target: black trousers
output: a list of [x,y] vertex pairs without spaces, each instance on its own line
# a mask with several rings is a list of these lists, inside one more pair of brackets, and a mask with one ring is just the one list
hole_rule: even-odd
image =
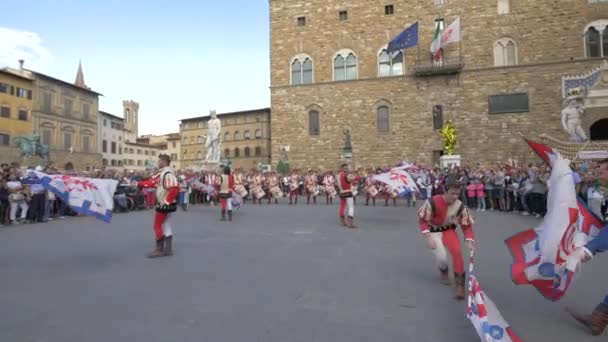
[[43,222],[46,200],[46,194],[42,193],[40,194],[36,194],[32,195],[31,201],[29,205],[28,215],[28,219],[33,222]]

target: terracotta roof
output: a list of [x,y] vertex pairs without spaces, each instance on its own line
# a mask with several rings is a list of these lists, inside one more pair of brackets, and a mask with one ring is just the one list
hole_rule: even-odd
[[19,74],[18,70],[13,71],[7,68],[2,68],[1,70],[0,68],[0,73],[3,74],[14,77],[23,79],[29,81],[33,81],[33,79],[25,75]]
[[63,84],[64,85],[68,86],[74,89],[96,95],[97,96],[103,96],[103,94],[94,91],[88,88],[83,88],[76,85],[47,75],[37,72],[31,70],[27,70],[37,76],[43,78],[45,78],[51,81]]
[[99,110],[99,113],[105,116],[107,116],[113,119],[117,120],[124,121],[124,118],[120,117],[117,116],[104,111]]

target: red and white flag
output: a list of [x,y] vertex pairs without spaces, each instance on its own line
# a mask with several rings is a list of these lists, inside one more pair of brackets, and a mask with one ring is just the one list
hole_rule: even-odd
[[532,285],[546,298],[553,301],[557,301],[563,297],[571,284],[574,272],[580,260],[580,256],[575,251],[599,234],[602,225],[576,196],[573,176],[567,160],[561,157],[558,153],[548,146],[529,141],[528,143],[541,158],[552,165],[552,171],[549,181],[549,190],[547,204],[547,215],[538,227],[524,231],[513,236],[505,241],[513,257],[514,261],[511,267],[511,275],[515,284],[519,285],[528,284]]
[[523,342],[521,338],[517,336],[503,317],[491,299],[486,295],[477,279],[473,273],[473,258],[471,258],[469,273],[469,286],[467,312],[467,316],[475,328],[482,342]]

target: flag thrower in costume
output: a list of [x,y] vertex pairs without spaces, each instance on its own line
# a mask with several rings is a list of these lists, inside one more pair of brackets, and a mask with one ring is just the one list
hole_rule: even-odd
[[426,201],[418,211],[419,225],[428,247],[435,257],[436,265],[440,272],[441,283],[449,285],[449,274],[448,251],[451,256],[456,288],[455,299],[464,300],[465,272],[463,255],[459,238],[456,230],[458,225],[461,226],[467,245],[472,254],[474,247],[473,219],[468,209],[458,198],[460,194],[460,187],[458,183],[447,184],[447,191],[441,195],[437,195]]
[[473,273],[474,269],[474,258],[472,254],[470,260],[468,282],[469,289],[468,294],[467,316],[475,328],[482,342],[495,342],[499,341],[506,342],[522,342],[521,338],[515,334],[507,322],[506,322],[494,303],[485,293],[479,282]]
[[546,298],[552,301],[557,301],[563,297],[571,284],[574,272],[580,259],[581,250],[576,248],[585,244],[599,234],[602,225],[576,196],[573,176],[567,160],[562,157],[548,146],[528,141],[531,147],[547,162],[553,167],[548,185],[549,189],[547,204],[548,208],[547,215],[537,228],[524,231],[513,236],[505,241],[514,259],[511,269],[511,275],[514,283],[519,285],[526,284],[532,285]]
[[160,154],[158,162],[160,172],[147,182],[153,182],[157,184],[155,217],[153,226],[155,235],[156,245],[155,249],[147,255],[150,258],[154,258],[172,255],[172,227],[169,220],[171,213],[175,212],[177,208],[177,197],[180,191],[179,181],[173,170],[170,166],[170,157],[164,154]]

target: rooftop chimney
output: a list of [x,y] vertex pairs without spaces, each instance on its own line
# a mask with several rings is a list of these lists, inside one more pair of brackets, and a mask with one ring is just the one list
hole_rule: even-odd
[[24,61],[23,59],[19,59],[20,71],[23,71],[23,67]]

